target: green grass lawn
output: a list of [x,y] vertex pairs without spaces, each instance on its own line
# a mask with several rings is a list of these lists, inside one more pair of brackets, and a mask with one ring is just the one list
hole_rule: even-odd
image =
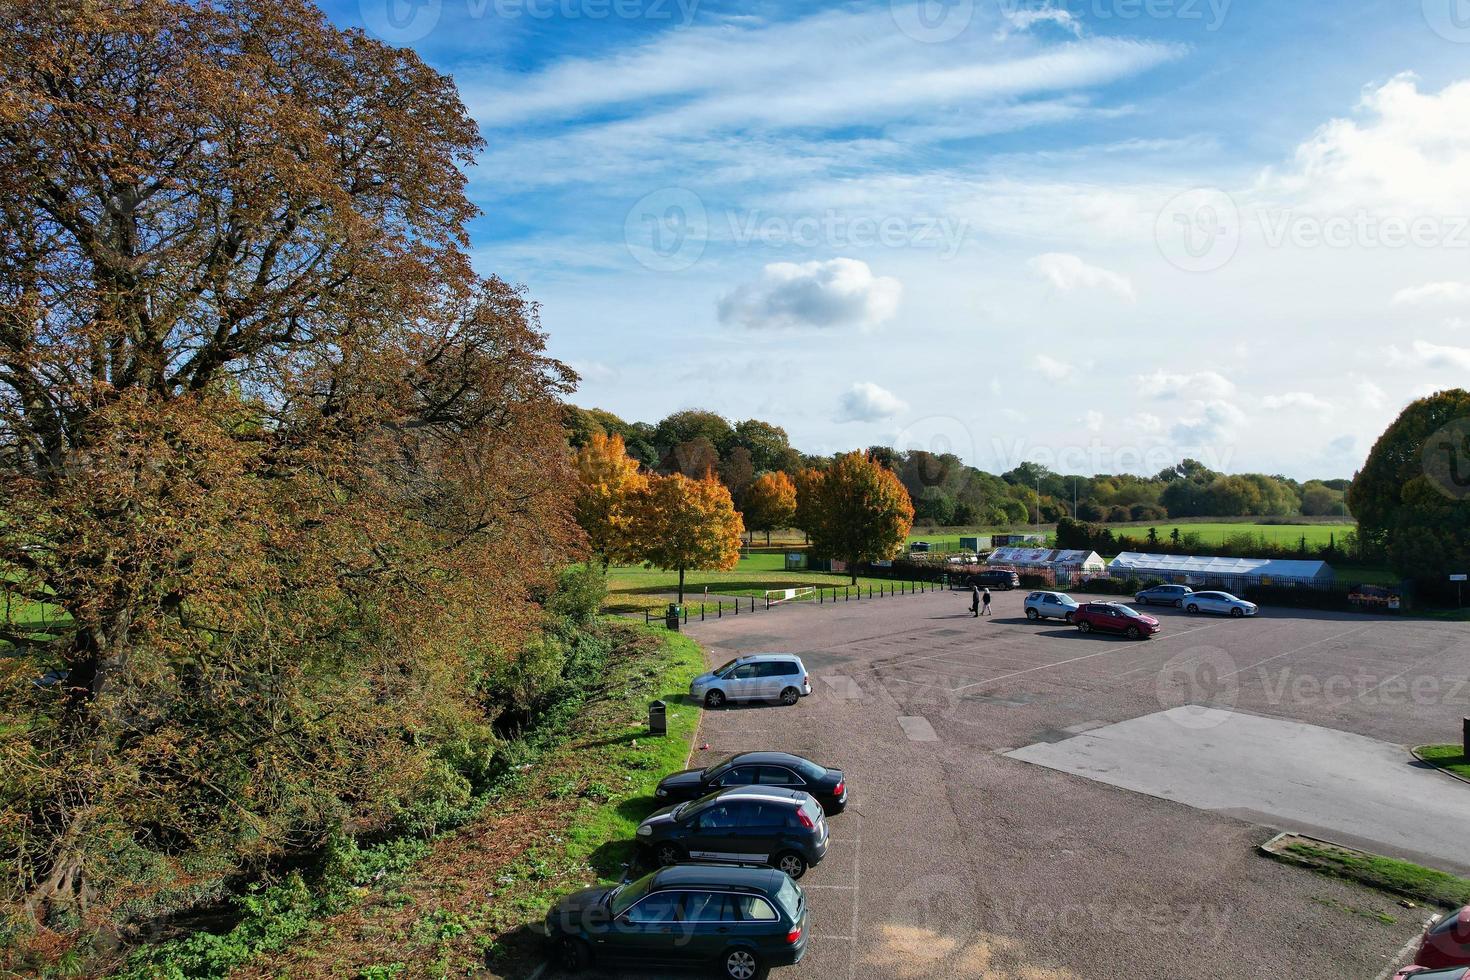
[[1150,528],[1157,528],[1160,539],[1167,539],[1176,528],[1183,534],[1197,534],[1203,543],[1221,543],[1232,537],[1247,534],[1274,544],[1297,545],[1304,536],[1309,546],[1326,545],[1331,539],[1341,544],[1346,533],[1357,529],[1354,523],[1326,524],[1261,524],[1214,522],[1162,522],[1157,524],[1110,525],[1115,533],[1140,538],[1146,537]]
[[1462,745],[1437,745],[1420,747],[1416,751],[1425,761],[1470,780],[1470,760],[1465,757]]
[[[699,603],[707,587],[710,594],[761,597],[766,591],[801,587],[842,588],[852,582],[847,574],[812,571],[785,571],[783,552],[755,552],[741,559],[736,569],[728,572],[687,571],[685,578],[685,599],[688,604]],[[660,611],[668,601],[661,596],[674,592],[678,585],[678,572],[634,566],[615,566],[608,570],[608,598],[603,610],[614,613],[636,613],[644,609]],[[858,577],[860,587],[891,588],[895,583],[885,579]]]

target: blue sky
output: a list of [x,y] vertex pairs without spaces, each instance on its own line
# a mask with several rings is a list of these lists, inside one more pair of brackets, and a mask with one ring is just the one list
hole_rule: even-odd
[[694,405],[784,424],[799,447],[822,453],[880,442],[956,453],[992,471],[1031,458],[1068,472],[1155,471],[1184,454],[1223,469],[1348,477],[1404,402],[1470,374],[1470,1],[1370,0],[1336,5],[1245,0],[890,0],[836,4],[631,0],[332,0],[329,16],[416,50],[455,79],[490,145],[470,175],[472,196],[486,213],[471,228],[479,268],[523,284],[540,304],[553,351],[584,374],[578,403],[649,421]]

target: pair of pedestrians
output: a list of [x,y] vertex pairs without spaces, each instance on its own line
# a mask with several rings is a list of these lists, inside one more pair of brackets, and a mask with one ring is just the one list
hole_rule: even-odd
[[992,616],[991,608],[991,594],[988,587],[981,591],[979,587],[972,585],[972,595],[971,608],[973,617],[978,618],[982,615]]

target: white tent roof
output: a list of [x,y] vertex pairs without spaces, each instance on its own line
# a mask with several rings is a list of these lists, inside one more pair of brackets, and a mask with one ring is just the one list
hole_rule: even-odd
[[1162,555],[1126,552],[1117,556],[1108,566],[1111,573],[1142,573],[1146,572],[1208,576],[1230,576],[1269,577],[1285,579],[1306,579],[1333,578],[1334,572],[1330,566],[1321,561]]
[[1008,547],[995,550],[987,559],[988,564],[1001,564],[1025,566],[1099,567],[1103,566],[1103,560],[1096,552],[1017,548]]

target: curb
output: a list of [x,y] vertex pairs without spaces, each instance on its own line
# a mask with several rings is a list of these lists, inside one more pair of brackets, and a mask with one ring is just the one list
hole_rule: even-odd
[[1443,775],[1470,786],[1470,779],[1452,771],[1431,760],[1424,758],[1420,750],[1429,746],[1410,747],[1410,752],[1413,757]]

